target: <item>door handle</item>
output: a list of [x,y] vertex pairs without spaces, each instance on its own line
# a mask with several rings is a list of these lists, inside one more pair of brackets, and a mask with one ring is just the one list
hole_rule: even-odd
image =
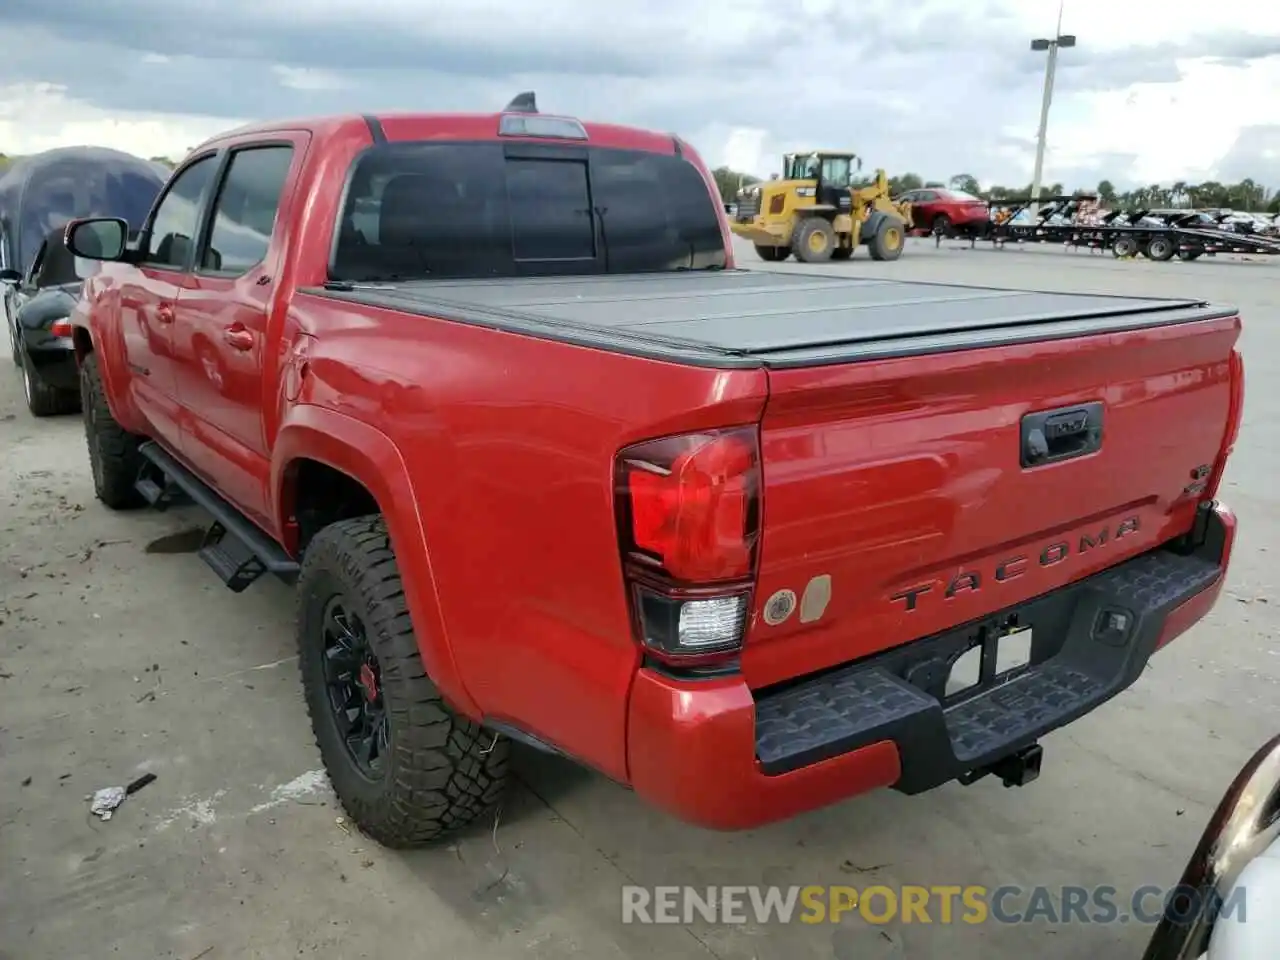
[[1021,466],[1026,468],[1058,462],[1092,453],[1101,448],[1103,435],[1103,403],[1089,402],[1077,406],[1024,415],[1021,422]]
[[254,337],[251,331],[241,324],[236,323],[226,328],[223,333],[223,338],[226,343],[236,350],[245,351],[251,350],[254,345]]
[[157,308],[157,321],[162,324],[173,324],[175,317],[173,305],[169,303],[160,303]]

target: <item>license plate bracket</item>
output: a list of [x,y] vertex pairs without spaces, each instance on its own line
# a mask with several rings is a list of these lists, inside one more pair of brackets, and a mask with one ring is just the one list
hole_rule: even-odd
[[1034,631],[1030,624],[1020,622],[1016,616],[1011,616],[999,625],[986,626],[979,630],[970,646],[951,661],[945,685],[945,698],[948,703],[982,693],[1009,681],[1029,667],[1033,648]]

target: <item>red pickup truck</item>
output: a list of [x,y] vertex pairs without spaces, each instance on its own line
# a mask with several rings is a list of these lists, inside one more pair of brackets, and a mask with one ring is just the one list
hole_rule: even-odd
[[1085,714],[1137,680],[1151,654],[1206,614],[1222,588],[1236,521],[1214,498],[1240,422],[1243,388],[1237,311],[1200,302],[1010,291],[868,278],[737,270],[715,184],[693,148],[675,136],[540,114],[527,99],[498,114],[346,117],[245,127],[201,145],[176,170],[135,241],[120,220],[73,221],[66,241],[79,256],[104,260],[72,316],[96,495],[111,509],[195,500],[213,518],[201,556],[234,591],[267,572],[296,583],[300,672],[320,751],[338,796],[356,824],[385,845],[419,844],[472,820],[498,799],[511,739],[579,760],[686,820],[724,830],[762,824],[883,786],[909,793],[992,774],[1012,786],[1037,776],[1041,736]]

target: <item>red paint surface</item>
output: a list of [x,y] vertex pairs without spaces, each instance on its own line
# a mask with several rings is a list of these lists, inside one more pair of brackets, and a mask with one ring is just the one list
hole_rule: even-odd
[[643,669],[638,673],[631,700],[630,768],[634,788],[644,799],[687,821],[715,829],[742,829],[797,815],[873,789],[892,785],[901,773],[896,745],[883,742],[776,777],[761,773],[755,757],[754,702],[741,678],[680,684]]
[[[748,827],[896,781],[897,748],[883,743],[782,776],[766,778],[755,766],[751,689],[900,644],[1086,576],[1188,529],[1196,500],[1179,494],[1192,467],[1218,459],[1232,394],[1229,355],[1240,330],[1237,319],[1098,337],[803,370],[709,370],[625,356],[297,293],[323,281],[344,178],[353,158],[372,141],[363,119],[349,118],[239,130],[214,146],[289,138],[299,146],[267,262],[241,279],[163,276],[117,263],[103,266],[76,316],[92,330],[115,416],[130,429],[156,437],[292,552],[297,549],[293,482],[303,461],[324,463],[364,484],[386,516],[426,669],[452,704],[472,717],[514,724],[577,757],[683,817],[715,827]],[[619,562],[612,484],[614,456],[625,445],[668,434],[756,423],[760,429],[764,484],[760,568],[741,678],[684,685],[641,669]],[[1096,399],[1107,402],[1106,441],[1096,455],[1027,474],[1017,464],[1017,420],[1027,411]],[[948,579],[1064,537],[1072,540],[1133,514],[1140,530],[1106,547],[946,601],[939,596]],[[832,577],[831,603],[818,622],[764,626],[758,610],[776,589],[802,590],[820,573]],[[491,139],[497,117],[383,118],[389,139]],[[597,124],[589,127],[593,143],[672,152],[671,137]],[[903,612],[888,597],[922,582],[935,585],[917,612]],[[206,341],[223,366],[212,380],[198,346]],[[250,348],[233,350],[224,334],[232,329]],[[172,300],[173,319],[160,323],[159,303]],[[131,364],[159,371],[143,385]]]

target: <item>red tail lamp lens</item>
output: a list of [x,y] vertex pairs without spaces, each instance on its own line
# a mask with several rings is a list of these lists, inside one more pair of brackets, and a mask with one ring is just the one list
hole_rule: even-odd
[[69,320],[64,319],[55,321],[51,324],[50,331],[53,336],[62,338],[71,337],[73,334],[73,326]]
[[626,497],[631,552],[635,559],[653,564],[677,581],[700,583],[746,578],[752,571],[758,524],[759,458],[755,429],[744,429],[666,438],[628,448],[621,456],[623,493]]

